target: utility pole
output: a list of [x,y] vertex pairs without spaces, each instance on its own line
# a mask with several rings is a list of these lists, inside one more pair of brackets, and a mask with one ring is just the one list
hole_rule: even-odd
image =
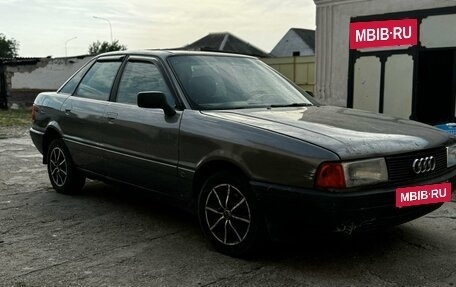
[[66,39],[65,46],[65,57],[66,59],[68,55],[67,54],[67,47],[68,41],[69,43],[72,39],[73,40],[77,38],[76,36],[72,38],[71,38],[67,40]]
[[93,18],[106,21],[108,22],[110,29],[110,35],[111,43],[113,43],[113,40],[112,27],[111,23],[109,19],[103,17],[93,16]]

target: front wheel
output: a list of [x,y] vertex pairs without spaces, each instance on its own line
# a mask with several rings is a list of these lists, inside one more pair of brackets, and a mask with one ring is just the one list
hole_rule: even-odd
[[198,203],[198,214],[201,227],[205,235],[217,250],[228,255],[237,257],[246,255],[256,250],[264,240],[263,221],[251,192],[247,181],[237,174],[229,172],[219,172],[208,178],[203,187],[199,196]]
[[56,139],[51,142],[47,154],[47,168],[50,181],[53,187],[57,192],[65,194],[72,194],[80,192],[85,183],[85,178],[76,168],[73,163],[69,152],[62,139]]

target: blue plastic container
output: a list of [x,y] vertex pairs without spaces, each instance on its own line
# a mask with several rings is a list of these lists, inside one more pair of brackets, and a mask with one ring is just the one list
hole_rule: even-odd
[[452,135],[456,135],[456,123],[445,123],[447,124],[442,124],[434,126]]

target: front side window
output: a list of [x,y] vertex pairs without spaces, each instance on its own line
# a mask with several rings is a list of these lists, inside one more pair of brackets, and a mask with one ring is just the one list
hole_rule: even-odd
[[159,69],[156,65],[150,62],[128,62],[123,73],[119,86],[117,96],[117,102],[137,105],[137,95],[139,92],[152,91],[164,93],[170,105],[174,107],[175,103],[173,97],[164,78]]
[[115,61],[111,62],[96,62],[90,69],[84,77],[79,85],[75,95],[79,97],[100,100],[108,100],[114,80],[121,63],[120,61]]

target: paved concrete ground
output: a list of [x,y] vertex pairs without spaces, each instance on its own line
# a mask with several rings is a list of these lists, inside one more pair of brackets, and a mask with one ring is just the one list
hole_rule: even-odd
[[[68,196],[57,194],[51,189],[41,158],[28,137],[10,138],[0,135],[0,285],[7,286],[279,286],[456,286],[456,202],[447,203],[440,209],[423,218],[379,234],[367,235],[347,240],[328,238],[310,239],[299,244],[277,244],[268,246],[262,255],[250,260],[235,259],[214,252],[203,239],[195,218],[166,204],[143,192],[127,190],[92,181],[87,184],[82,195]],[[14,135],[19,136],[26,133],[14,131]]]

